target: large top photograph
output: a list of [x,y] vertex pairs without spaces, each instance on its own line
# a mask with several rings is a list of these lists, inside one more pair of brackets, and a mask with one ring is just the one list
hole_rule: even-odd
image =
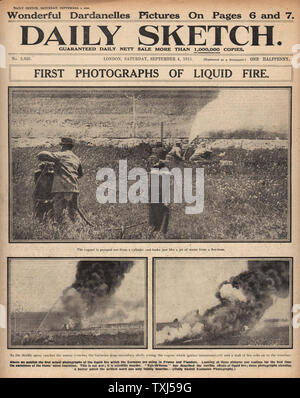
[[45,241],[52,242],[129,241],[161,241],[290,242],[290,188],[291,88],[235,87],[229,88],[183,87],[137,88],[9,87],[10,228],[10,242]]

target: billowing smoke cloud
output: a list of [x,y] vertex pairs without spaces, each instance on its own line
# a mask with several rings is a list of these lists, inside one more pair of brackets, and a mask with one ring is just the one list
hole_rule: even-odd
[[287,134],[289,127],[289,90],[279,89],[222,89],[216,99],[206,104],[196,116],[191,129],[190,142],[197,136],[208,137],[213,133],[221,132],[225,134],[227,133],[241,131],[263,131],[269,133],[276,133]]
[[[117,312],[123,311],[119,303],[119,309],[115,310],[116,304],[112,297],[122,282],[126,273],[129,272],[133,265],[133,261],[89,261],[83,260],[78,262],[75,280],[71,286],[64,290],[61,300],[65,310],[76,327],[80,327],[87,324],[87,319],[92,319],[98,312],[104,314],[113,308],[113,310],[110,316],[103,316],[101,319],[110,320],[117,316]],[[123,318],[119,316],[118,318]]]
[[69,318],[68,323],[68,327],[75,328],[79,328],[83,325],[81,324],[83,315],[86,311],[86,303],[82,299],[80,294],[72,287],[68,287],[68,288],[64,290],[61,299],[63,306],[64,310],[68,315]]
[[178,340],[186,339],[196,337],[200,335],[203,331],[204,326],[202,322],[201,323],[202,318],[200,315],[198,310],[194,310],[185,315],[180,321],[174,319],[173,326],[166,326],[156,334],[156,340],[157,344],[161,344]]
[[220,302],[219,304],[206,310],[202,316],[198,311],[194,311],[188,314],[180,321],[171,327],[167,326],[157,333],[157,343],[159,344],[177,340],[187,339],[197,337],[197,339],[208,341],[214,341],[220,337],[228,335],[237,336],[252,328],[262,317],[267,309],[272,306],[274,298],[279,297],[284,298],[289,296],[289,261],[275,261],[268,260],[264,261],[248,261],[248,270],[223,282],[219,287],[216,296]]
[[137,322],[144,319],[144,301],[143,299],[136,301],[122,300],[111,297],[111,299],[106,302],[106,307],[96,311],[93,315],[82,320],[82,326],[85,328],[100,325],[104,323],[108,323],[112,322],[117,323],[126,323]]

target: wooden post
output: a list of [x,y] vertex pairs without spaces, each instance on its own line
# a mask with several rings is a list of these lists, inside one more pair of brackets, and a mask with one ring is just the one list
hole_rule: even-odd
[[133,138],[137,137],[136,136],[136,98],[134,94],[132,98],[133,104],[132,103],[133,111],[133,130],[132,135],[133,133]]
[[134,93],[131,95],[124,94],[126,95],[124,96],[132,101],[132,124],[131,133],[129,133],[131,137],[136,138],[137,134],[137,118],[136,105],[136,101],[143,97],[141,96],[143,95],[138,96]]
[[14,331],[16,337],[17,334],[17,310],[15,310],[14,315]]
[[163,121],[161,121],[161,125],[160,134],[161,142],[163,145],[163,137],[164,139],[163,134],[164,136],[163,127]]

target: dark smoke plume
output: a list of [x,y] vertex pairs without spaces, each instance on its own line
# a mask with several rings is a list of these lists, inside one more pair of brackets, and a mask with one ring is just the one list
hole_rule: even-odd
[[80,261],[77,266],[76,279],[72,286],[81,296],[87,307],[88,315],[92,315],[97,308],[97,305],[101,299],[105,299],[115,293],[116,289],[120,286],[125,275],[133,266],[133,261]]
[[66,311],[78,327],[80,325],[82,318],[92,316],[96,311],[107,308],[110,298],[121,284],[125,275],[133,267],[133,261],[97,261],[93,260],[89,261],[83,260],[78,262],[75,280],[73,284],[64,291],[62,298],[62,302]]
[[207,310],[203,315],[204,331],[210,334],[217,335],[229,333],[237,334],[243,332],[245,329],[253,327],[266,311],[273,303],[273,296],[282,297],[287,297],[289,293],[289,261],[279,261],[268,260],[264,261],[248,261],[248,270],[234,277],[224,283],[230,283],[234,289],[240,289],[245,297],[244,301],[230,299],[222,296],[222,290],[223,282],[215,296],[220,300],[220,304]]
[[[178,335],[172,331],[173,339],[170,340],[165,330],[161,330],[160,342],[171,341],[175,339],[181,338],[193,337],[197,334],[198,338],[212,341],[216,338],[227,335],[239,335],[251,328],[261,319],[267,309],[273,305],[274,296],[284,298],[289,296],[289,261],[269,260],[262,261],[260,260],[248,262],[248,270],[234,276],[220,285],[216,295],[220,302],[219,304],[205,311],[202,316],[194,311],[193,322],[188,321],[189,327],[187,335],[182,336],[182,331],[178,330]],[[201,332],[195,334],[195,331],[201,326]],[[229,284],[231,290],[229,295],[227,288]],[[186,322],[184,317],[182,324]]]

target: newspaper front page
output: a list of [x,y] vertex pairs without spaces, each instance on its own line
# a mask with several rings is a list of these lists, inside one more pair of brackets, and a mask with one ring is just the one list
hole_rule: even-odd
[[279,2],[265,0],[246,2],[204,1],[123,2],[79,1],[71,3],[52,1],[2,1],[0,31],[1,125],[1,185],[0,342],[0,377],[11,377],[299,377],[300,276],[299,239],[299,76],[300,70],[299,3],[295,1]]

